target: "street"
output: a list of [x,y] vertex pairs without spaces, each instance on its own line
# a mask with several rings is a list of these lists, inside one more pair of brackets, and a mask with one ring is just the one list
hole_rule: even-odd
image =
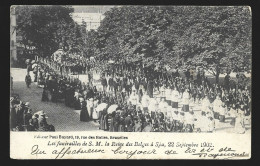
[[[47,118],[47,123],[55,126],[55,130],[58,131],[94,131],[92,130],[99,131],[103,131],[98,129],[99,124],[92,122],[83,122],[79,121],[79,116],[80,110],[73,110],[72,108],[66,107],[64,103],[60,103],[44,102],[41,101],[42,93],[43,89],[36,86],[35,82],[31,84],[30,88],[27,88],[24,80],[26,73],[26,69],[12,68],[11,69],[11,74],[13,78],[14,93],[19,94],[20,98],[23,102],[27,102],[28,101],[30,102],[30,106],[32,109],[33,113],[42,110],[47,114],[48,120]],[[34,78],[32,72],[31,73],[30,72],[32,80]]]

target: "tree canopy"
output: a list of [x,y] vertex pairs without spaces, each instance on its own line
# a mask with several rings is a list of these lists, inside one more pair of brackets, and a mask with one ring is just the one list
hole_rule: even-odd
[[69,6],[18,6],[17,11],[18,15],[17,20],[18,33],[23,37],[22,43],[27,46],[34,46],[42,56],[49,55],[58,49],[60,43],[72,50],[89,57],[94,56],[99,57],[100,60],[105,59],[133,62],[140,61],[145,65],[153,64],[153,67],[162,68],[169,67],[174,68],[201,67],[206,69],[218,78],[220,73],[247,71],[251,69],[251,30],[252,26],[251,13],[249,7],[238,6],[234,7],[226,7],[222,6],[214,7],[182,6],[132,6],[114,7],[104,13],[105,17],[102,21],[100,26],[95,32],[94,30],[86,32],[86,28],[84,23],[80,26],[73,21],[69,14],[74,10]]
[[165,65],[172,67],[187,68],[187,66],[200,66],[208,70],[217,77],[221,72],[238,71],[248,71],[251,67],[251,13],[248,7],[200,7],[174,6],[170,7],[158,6],[124,6],[122,7],[117,7],[105,13],[105,17],[98,30],[96,50],[96,54],[100,55],[107,59],[110,58],[115,60],[122,59],[126,59],[130,61],[135,61],[140,58],[144,63],[148,63],[147,59],[160,66]]
[[70,16],[70,14],[74,9],[69,6],[57,6],[16,6],[17,22],[17,30],[18,36],[21,36],[22,38],[21,44],[23,44],[26,50],[29,47],[33,47],[39,55],[44,56],[49,56],[59,48],[60,44],[64,46],[71,47],[76,47],[78,46],[83,47],[82,40],[82,36],[80,30],[80,26],[76,24]]

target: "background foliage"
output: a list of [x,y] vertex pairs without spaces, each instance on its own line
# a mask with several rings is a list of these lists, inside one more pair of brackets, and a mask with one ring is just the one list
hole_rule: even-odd
[[214,75],[218,81],[219,73],[247,71],[251,69],[251,13],[248,7],[200,7],[174,6],[170,7],[160,6],[126,6],[113,8],[105,13],[105,17],[97,31],[90,31],[86,32],[84,24],[81,27],[71,20],[70,14],[74,9],[69,6],[22,6],[17,8],[17,27],[19,35],[23,38],[22,42],[25,47],[33,45],[41,56],[48,56],[58,49],[60,42],[68,50],[82,54],[88,57],[95,56],[102,60],[109,59],[119,61],[135,62],[140,61],[145,65],[154,64],[154,67],[161,68],[174,68],[201,67],[206,69]]

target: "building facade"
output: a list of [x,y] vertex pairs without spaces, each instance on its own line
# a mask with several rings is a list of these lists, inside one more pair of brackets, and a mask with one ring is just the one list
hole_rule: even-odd
[[86,30],[88,31],[93,30],[97,30],[97,29],[100,25],[101,21],[103,20],[105,16],[101,13],[86,13],[83,12],[79,13],[71,13],[71,16],[74,21],[80,25],[84,22],[86,23]]
[[10,57],[11,63],[12,65],[13,61],[16,61],[17,59],[17,52],[16,37],[16,22],[15,7],[12,6],[10,9]]

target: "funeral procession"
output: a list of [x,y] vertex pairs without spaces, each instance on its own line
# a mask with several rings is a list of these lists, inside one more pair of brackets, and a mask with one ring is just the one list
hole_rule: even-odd
[[190,133],[231,133],[242,134],[251,133],[251,84],[252,50],[251,35],[252,24],[250,8],[241,6],[232,7],[218,6],[208,7],[196,6],[49,6],[17,6],[11,8],[10,19],[10,113],[10,131],[14,132],[75,131],[116,132],[167,132]]

